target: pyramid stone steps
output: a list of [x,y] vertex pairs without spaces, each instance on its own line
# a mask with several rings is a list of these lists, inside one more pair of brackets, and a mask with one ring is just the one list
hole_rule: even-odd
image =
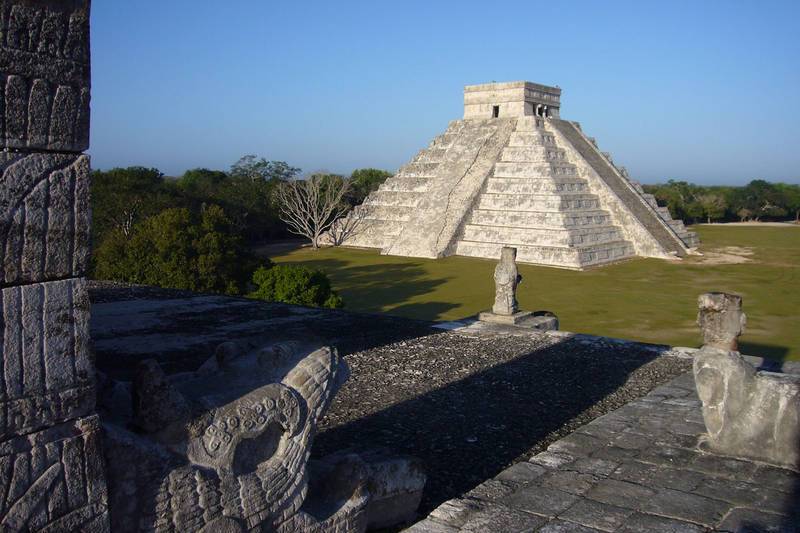
[[371,194],[363,204],[371,206],[383,206],[416,207],[420,199],[424,193],[420,192],[406,191],[376,190]]
[[562,161],[566,158],[564,150],[551,146],[533,146],[529,147],[509,146],[502,151],[502,162],[531,162],[535,163],[544,161],[548,162],[555,161]]
[[620,230],[614,226],[601,226],[589,228],[555,229],[551,228],[541,229],[522,228],[494,225],[490,226],[471,224],[466,224],[461,240],[468,241],[493,243],[510,242],[528,245],[555,246],[573,246],[610,243],[620,241],[622,237]]
[[447,253],[455,243],[456,234],[469,213],[486,180],[491,174],[494,164],[514,129],[515,119],[501,118],[485,120],[461,120],[459,133],[449,148],[445,157],[438,168],[436,179],[432,180],[428,191],[422,197],[410,220],[404,227],[397,240],[382,253],[415,257],[439,257]]
[[532,194],[550,192],[574,192],[589,193],[588,184],[581,178],[567,177],[523,178],[495,177],[488,179],[486,192],[490,193],[511,194]]
[[556,194],[507,194],[485,193],[481,195],[478,205],[478,209],[485,209],[525,211],[561,211],[585,209],[599,209],[599,201],[596,196],[588,194],[563,192]]
[[357,207],[359,218],[373,220],[378,220],[398,222],[404,222],[408,221],[414,208],[405,206],[393,206],[366,204],[363,204]]
[[555,138],[550,134],[544,131],[532,132],[515,131],[510,138],[508,146],[511,147],[523,147],[542,146],[546,147],[551,146],[556,146]]
[[471,214],[470,223],[482,225],[495,225],[537,229],[541,228],[550,229],[557,229],[579,227],[605,226],[611,224],[611,217],[607,212],[600,210],[589,210],[577,212],[553,211],[524,211],[475,209]]
[[515,162],[507,162],[501,161],[496,163],[494,173],[494,177],[525,178],[536,178],[552,176],[578,176],[574,165],[567,162],[540,162],[535,164]]
[[626,241],[620,241],[612,243],[573,247],[534,246],[517,243],[488,243],[462,240],[457,243],[456,255],[498,260],[500,256],[500,249],[504,246],[512,246],[517,248],[517,262],[534,264],[572,269],[581,269],[626,259],[632,257],[634,253],[632,245]]
[[544,118],[529,116],[521,116],[517,120],[516,132],[539,132],[546,131],[545,120]]
[[396,176],[388,178],[377,190],[387,191],[406,192],[425,192],[427,189],[432,178],[424,177],[409,177]]
[[636,255],[657,257],[686,254],[698,238],[675,220],[621,167],[615,166],[610,154],[598,152],[596,140],[586,138],[576,124],[558,120],[561,89],[523,82],[466,87],[464,95],[464,119],[450,122],[445,132],[437,137],[367,198],[353,215],[365,222],[362,233],[347,240],[346,245],[379,247],[384,254],[414,257],[439,257],[453,254],[496,259],[502,246],[516,246],[520,262],[579,269],[613,262]]
[[445,147],[437,146],[427,149],[421,150],[414,159],[413,161],[417,163],[440,163],[444,159],[447,148]]
[[561,133],[604,182],[633,214],[666,253],[673,253],[679,256],[685,256],[687,252],[686,246],[682,240],[650,205],[626,178],[620,175],[616,169],[581,132],[573,123],[563,120],[551,119],[550,123]]
[[398,176],[403,177],[432,177],[436,175],[436,171],[440,163],[426,162],[420,162],[418,163],[410,163],[401,167],[398,173]]

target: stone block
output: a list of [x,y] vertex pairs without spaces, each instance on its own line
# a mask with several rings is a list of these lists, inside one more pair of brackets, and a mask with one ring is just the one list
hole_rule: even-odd
[[581,500],[559,516],[563,519],[603,531],[615,531],[634,511],[627,509],[601,503],[590,500]]
[[0,4],[0,101],[0,147],[7,148],[81,152],[89,147],[90,54],[89,47],[89,0],[3,0]]
[[[215,354],[197,370],[167,377],[154,361],[143,361],[131,386],[130,394],[104,395],[111,403],[101,405],[104,421],[111,522],[114,531],[244,531],[255,530],[313,532],[323,531],[358,532],[366,529],[372,467],[355,454],[344,454],[324,463],[322,468],[308,468],[311,444],[319,424],[335,393],[347,377],[347,366],[332,348],[315,348],[297,343],[267,344],[256,338],[221,343]],[[105,414],[127,396],[132,404],[121,413]],[[387,493],[408,483],[392,487],[386,478],[382,489]],[[117,388],[105,382],[104,389]]]
[[36,433],[14,437],[0,444],[0,477],[4,480],[0,492],[0,531],[70,531],[101,532],[108,531],[107,508],[107,495],[98,419],[93,416],[61,424]]
[[557,489],[541,486],[528,486],[499,501],[504,505],[511,508],[544,516],[553,517],[560,514],[574,504],[580,497]]
[[712,527],[722,519],[730,507],[726,502],[670,489],[660,489],[655,495],[641,501],[642,509],[647,512],[652,514],[671,517],[703,525],[707,527]]
[[498,314],[491,312],[481,312],[479,315],[479,321],[495,324],[508,325],[519,325],[532,316],[532,312],[528,311],[519,311],[512,314]]
[[800,467],[800,376],[786,375],[767,372],[759,372],[743,359],[739,353],[713,347],[706,346],[694,356],[694,373],[698,394],[703,404],[702,411],[708,434],[701,445],[719,453],[741,457],[753,458],[779,465]]
[[2,378],[0,382],[0,441],[13,435],[28,433],[56,423],[92,413],[94,406],[94,369],[89,350],[89,303],[85,280],[81,278],[2,288],[2,309],[0,313],[2,328]]
[[80,276],[86,273],[89,250],[90,215],[89,196],[89,158],[85,156],[47,153],[31,154],[0,152],[0,287]]

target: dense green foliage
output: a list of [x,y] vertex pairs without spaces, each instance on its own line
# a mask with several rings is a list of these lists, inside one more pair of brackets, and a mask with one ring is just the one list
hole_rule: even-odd
[[710,222],[715,221],[782,220],[789,219],[800,220],[800,185],[778,183],[774,184],[763,180],[754,180],[742,187],[722,186],[700,186],[681,181],[670,180],[666,184],[644,185],[645,190],[654,195],[660,204],[668,207],[673,217],[689,222],[705,221]]
[[188,290],[232,294],[240,294],[244,289],[254,264],[242,244],[242,240],[234,231],[231,223],[219,206],[209,205],[196,215],[185,208],[170,208],[147,218],[135,226],[129,236],[118,230],[111,230],[96,252],[95,275],[99,278]]
[[[189,169],[179,178],[167,178],[158,169],[141,167],[116,168],[92,173],[93,245],[93,277],[175,288],[231,294],[245,294],[252,289],[253,272],[257,265],[248,251],[254,244],[292,236],[281,218],[275,192],[280,185],[296,178],[301,170],[285,163],[246,155],[225,171],[202,168]],[[306,305],[341,307],[342,301],[331,289],[329,280],[320,272],[295,272],[290,267],[266,275],[272,265],[261,262],[260,275],[274,280],[269,290],[256,280],[255,297],[273,299]],[[354,172],[350,179],[359,193],[346,199],[347,204],[359,203],[391,173],[375,169],[361,169]],[[349,179],[331,175],[337,180]]]
[[343,307],[342,298],[331,288],[330,279],[320,270],[298,265],[276,265],[269,268],[263,267],[256,270],[253,275],[253,281],[257,288],[254,292],[250,293],[250,297],[260,299],[314,307],[337,308]]
[[393,174],[384,170],[372,168],[354,170],[350,178],[350,189],[346,197],[346,201],[352,206],[359,205],[366,199],[367,195],[377,189],[385,180]]

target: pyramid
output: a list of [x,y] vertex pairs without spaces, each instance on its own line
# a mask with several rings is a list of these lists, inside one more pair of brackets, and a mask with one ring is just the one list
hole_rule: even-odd
[[699,239],[663,207],[605,153],[600,151],[595,141],[583,133],[578,123],[559,119],[561,89],[529,82],[511,82],[466,86],[464,90],[464,119],[452,121],[447,129],[354,209],[347,221],[351,229],[341,242],[345,246],[377,248],[387,255],[434,258],[455,255],[498,259],[502,246],[516,246],[518,262],[573,269],[583,269],[636,257],[676,258],[692,253]]

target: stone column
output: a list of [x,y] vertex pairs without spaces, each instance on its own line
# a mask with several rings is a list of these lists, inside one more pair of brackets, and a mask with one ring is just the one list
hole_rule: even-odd
[[743,332],[746,322],[746,316],[742,311],[742,298],[737,295],[722,293],[706,293],[699,296],[698,301],[698,312],[697,321],[703,334],[703,346],[732,351],[738,351],[738,338]]
[[89,347],[89,303],[85,279],[89,246],[89,158],[81,153],[88,148],[90,71],[89,54],[89,0],[0,0],[0,242],[0,336],[0,480],[0,530],[108,531],[105,478],[95,406],[95,373]]

